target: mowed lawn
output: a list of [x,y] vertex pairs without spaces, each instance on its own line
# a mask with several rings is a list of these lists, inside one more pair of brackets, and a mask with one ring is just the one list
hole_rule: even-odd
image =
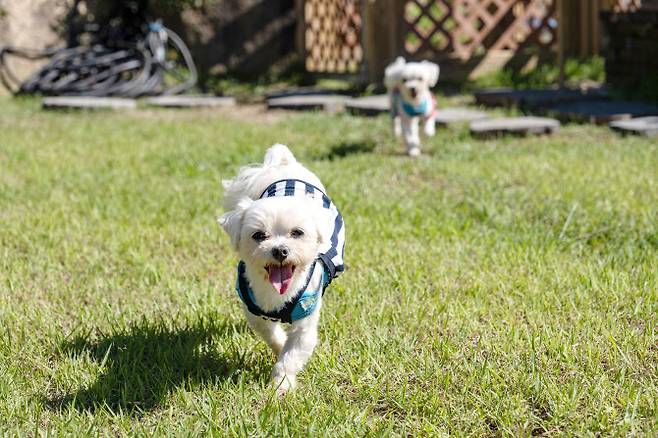
[[[442,130],[425,145],[426,157],[408,160],[392,137],[387,118],[360,118],[343,115],[269,113],[240,109],[228,111],[42,112],[36,100],[0,102],[0,434],[122,434],[329,436],[398,435],[655,435],[658,427],[658,141],[637,137],[622,137],[603,127],[568,125],[552,137],[472,139],[465,128]],[[234,290],[236,257],[215,218],[221,213],[221,179],[232,176],[241,165],[261,160],[266,147],[283,141],[324,181],[347,224],[346,271],[326,292],[318,348],[301,376],[299,390],[279,400],[267,383],[274,357],[249,331]]]

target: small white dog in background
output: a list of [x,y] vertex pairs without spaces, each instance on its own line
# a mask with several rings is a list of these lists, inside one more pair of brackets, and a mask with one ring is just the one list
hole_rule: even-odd
[[424,134],[429,137],[433,136],[435,132],[436,100],[430,88],[436,85],[439,77],[439,65],[427,61],[407,63],[404,58],[399,57],[385,69],[385,85],[388,91],[395,135],[398,137],[402,136],[409,156],[419,156],[421,152],[420,147],[419,124],[422,118],[424,122]]
[[236,286],[249,325],[273,350],[277,358],[271,373],[272,382],[281,395],[295,386],[297,373],[302,369],[310,357],[317,343],[317,332],[323,293],[328,284],[345,269],[343,261],[345,230],[342,216],[326,194],[326,190],[316,175],[300,164],[286,146],[277,144],[267,150],[263,164],[242,168],[234,179],[223,181],[225,189],[224,205],[226,212],[219,220],[240,257]]

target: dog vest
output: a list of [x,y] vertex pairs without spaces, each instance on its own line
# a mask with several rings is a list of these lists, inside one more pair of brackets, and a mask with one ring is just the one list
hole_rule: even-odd
[[[305,284],[283,308],[272,312],[265,312],[257,304],[245,273],[245,265],[241,260],[238,266],[238,277],[236,283],[236,290],[241,300],[252,314],[274,321],[289,323],[302,319],[310,314],[315,310],[319,298],[332,280],[344,271],[344,264],[345,228],[342,216],[335,205],[323,191],[313,185],[296,179],[278,181],[268,186],[261,195],[260,199],[279,196],[303,196],[318,203],[328,210],[333,226],[331,240],[321,247],[318,256],[311,269]],[[307,289],[318,261],[322,264],[323,272],[322,289],[315,291]]]
[[436,116],[437,110],[436,98],[435,98],[434,94],[430,93],[430,97],[423,100],[419,105],[415,106],[402,99],[401,92],[397,88],[392,91],[391,116],[393,118],[398,117],[400,109],[407,115],[411,117],[423,117],[427,119]]
[[327,268],[323,266],[323,276],[321,288],[317,290],[307,289],[318,262],[316,259],[311,268],[304,286],[296,293],[293,299],[285,304],[284,307],[275,311],[266,312],[259,307],[256,302],[251,288],[248,283],[245,273],[245,264],[241,261],[238,265],[238,278],[236,284],[236,289],[240,298],[247,308],[249,312],[264,319],[267,319],[274,322],[290,323],[304,318],[312,314],[316,307],[319,299],[330,282],[329,276]]

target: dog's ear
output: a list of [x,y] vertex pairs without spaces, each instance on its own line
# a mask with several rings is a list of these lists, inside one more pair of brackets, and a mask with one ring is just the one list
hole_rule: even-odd
[[239,246],[241,229],[245,210],[254,202],[251,198],[245,197],[238,202],[235,209],[224,214],[218,219],[218,221],[230,238],[232,245],[237,252]]
[[385,86],[389,89],[394,87],[400,82],[406,61],[403,57],[399,57],[392,63],[386,67],[385,72],[385,79],[384,77]]
[[319,207],[314,209],[314,219],[315,229],[317,240],[320,245],[324,244],[330,241],[331,237],[331,233],[333,229],[333,224],[330,219],[327,209]]
[[434,63],[427,61],[422,61],[421,64],[423,65],[425,73],[425,78],[429,86],[431,87],[435,86],[438,81],[439,77],[440,69],[438,65]]

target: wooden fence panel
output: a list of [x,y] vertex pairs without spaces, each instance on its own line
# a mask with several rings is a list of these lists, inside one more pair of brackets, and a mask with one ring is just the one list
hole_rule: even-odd
[[633,12],[639,9],[642,5],[642,0],[601,0],[603,10],[615,12]]
[[326,73],[353,73],[359,71],[363,57],[363,50],[361,44],[361,31],[362,25],[360,5],[360,0],[306,0],[304,6],[304,25],[305,63],[308,71]]
[[438,58],[455,57],[463,61],[492,50],[517,50],[530,44],[542,49],[553,49],[557,40],[557,21],[555,17],[555,0],[408,0],[405,6],[404,20],[406,29],[404,49],[406,55],[416,58]]
[[587,56],[598,53],[600,40],[599,11],[629,12],[642,8],[643,0],[356,0],[296,0],[303,3],[303,52],[307,69],[312,72],[347,73],[367,72],[368,81],[380,81],[385,65],[401,54],[409,59],[428,59],[438,61],[442,66],[442,73],[457,78],[473,77],[507,65],[518,66],[533,56],[548,59],[562,60],[564,56]]

